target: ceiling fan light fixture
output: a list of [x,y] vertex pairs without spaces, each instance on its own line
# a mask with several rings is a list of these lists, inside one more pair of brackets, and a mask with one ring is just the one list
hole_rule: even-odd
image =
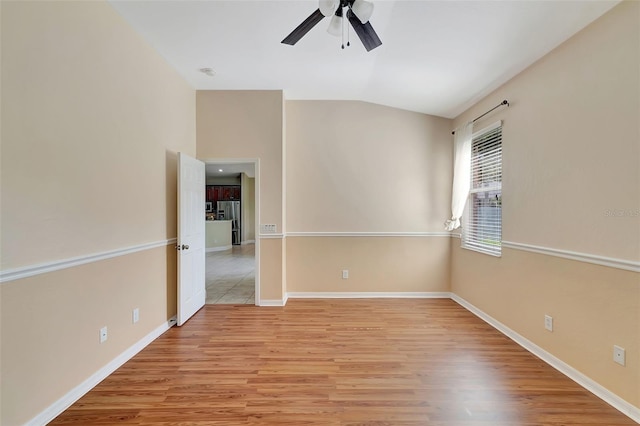
[[343,17],[336,14],[332,18],[329,26],[326,31],[330,34],[338,37],[342,36]]
[[332,16],[335,12],[338,4],[338,0],[319,0],[319,9],[322,14],[326,17]]
[[374,7],[373,3],[365,0],[355,0],[351,8],[351,9],[358,19],[364,24],[368,22],[372,15]]
[[328,16],[334,6],[336,9],[331,18],[327,32],[332,35],[342,38],[342,50],[346,46],[350,46],[349,37],[349,28],[344,27],[351,26],[367,51],[371,51],[383,44],[368,20],[373,12],[373,5],[370,1],[362,0],[318,0],[320,6],[313,12],[287,36],[280,43],[294,46],[304,36],[321,21]]

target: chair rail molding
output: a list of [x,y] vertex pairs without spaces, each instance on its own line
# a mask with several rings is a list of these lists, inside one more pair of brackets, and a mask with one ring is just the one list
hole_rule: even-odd
[[450,237],[451,233],[443,231],[441,232],[366,232],[341,232],[329,231],[327,232],[287,232],[286,236],[287,238],[292,237]]
[[502,247],[505,248],[530,252],[567,259],[604,266],[636,272],[640,272],[640,261],[635,261],[608,257],[559,249],[555,249],[546,247],[532,245],[507,241],[502,241]]
[[81,256],[49,262],[17,268],[0,271],[0,283],[2,283],[38,275],[99,261],[144,251],[177,243],[177,238],[175,238],[137,245],[109,251]]

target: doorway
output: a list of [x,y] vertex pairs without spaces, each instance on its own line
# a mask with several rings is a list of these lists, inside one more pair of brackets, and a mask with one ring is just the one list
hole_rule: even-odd
[[205,270],[206,304],[259,304],[259,248],[256,242],[256,229],[259,202],[258,160],[226,160],[205,160],[206,180],[206,239]]

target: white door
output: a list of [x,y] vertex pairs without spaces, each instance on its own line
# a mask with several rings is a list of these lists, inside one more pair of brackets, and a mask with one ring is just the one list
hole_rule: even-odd
[[177,267],[178,271],[177,286],[177,325],[181,326],[205,304],[206,295],[205,282],[205,167],[204,163],[179,152],[178,157],[178,234],[176,247],[178,251]]

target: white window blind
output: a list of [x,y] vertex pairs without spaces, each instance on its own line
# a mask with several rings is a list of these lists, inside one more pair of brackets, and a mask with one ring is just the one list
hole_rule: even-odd
[[502,216],[501,212],[502,202],[501,186],[502,182],[502,126],[499,122],[474,134],[472,141],[471,156],[471,181],[470,192],[463,221],[462,247],[497,256],[501,256],[501,230]]

